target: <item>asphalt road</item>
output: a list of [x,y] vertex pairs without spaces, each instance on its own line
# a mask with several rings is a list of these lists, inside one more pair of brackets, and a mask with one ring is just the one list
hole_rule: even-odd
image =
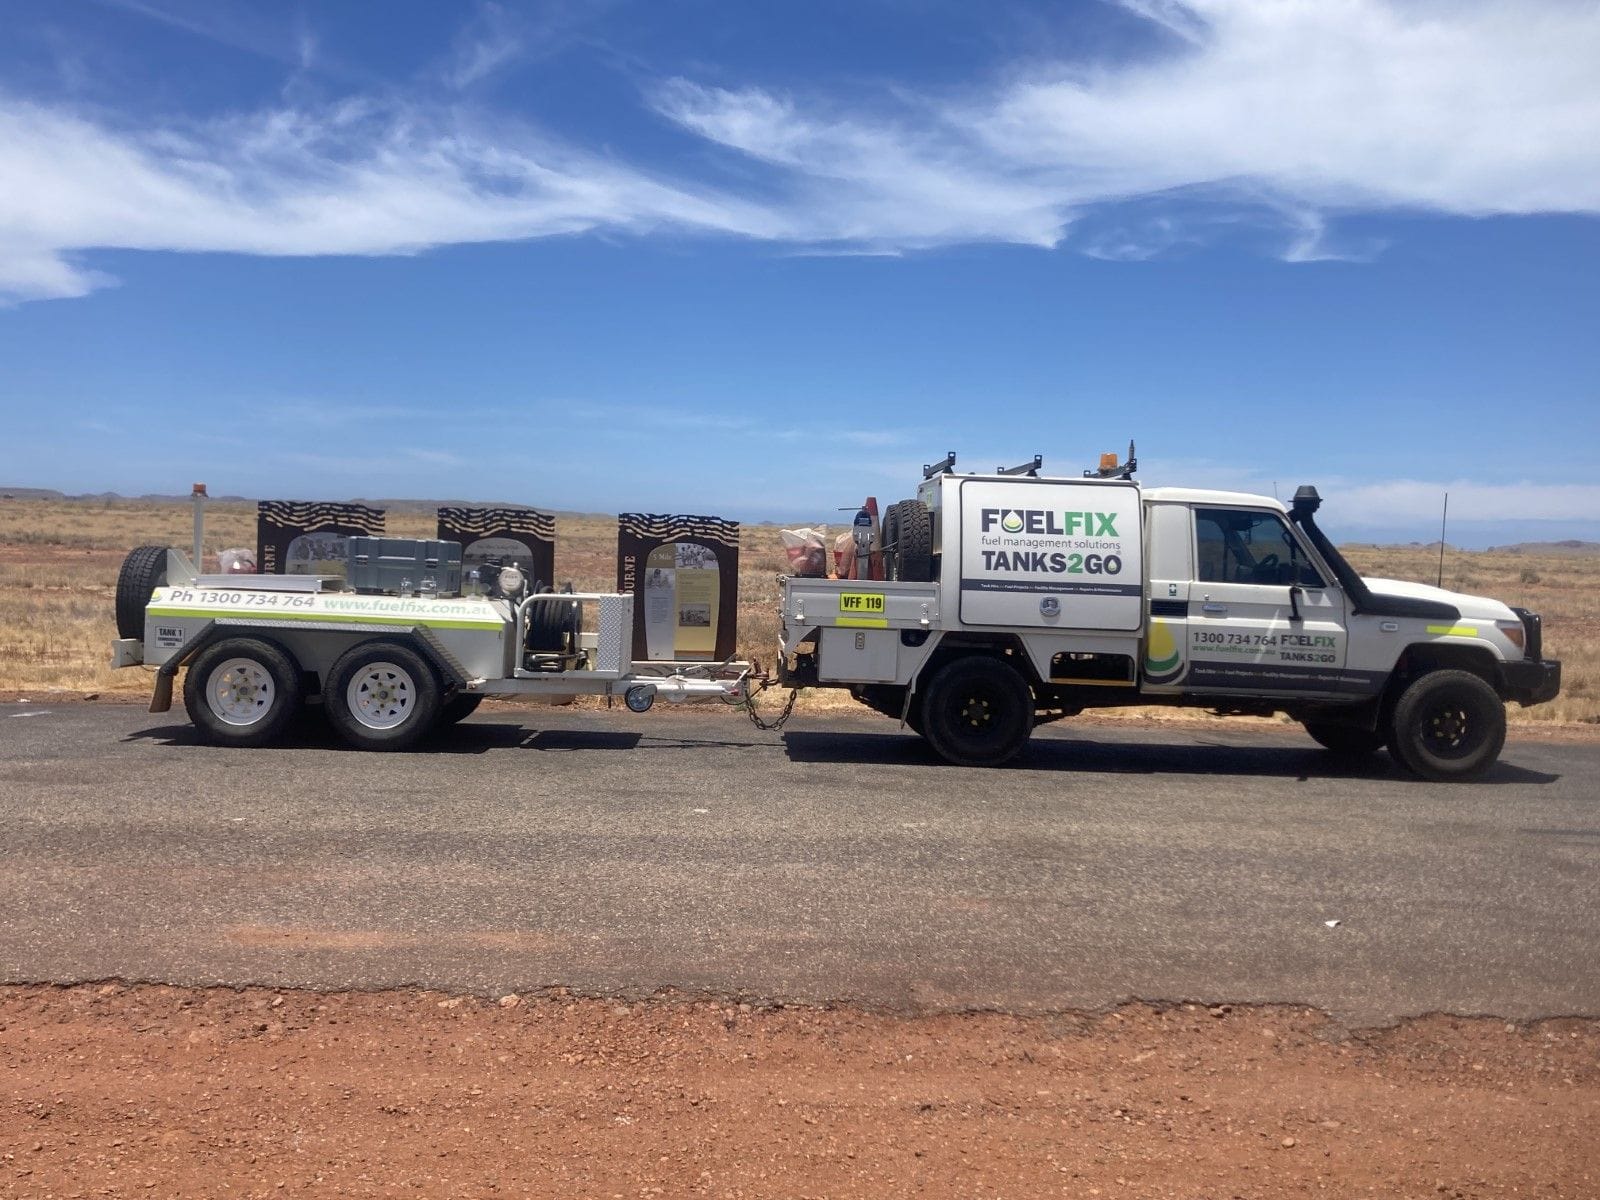
[[1310,1003],[1360,1025],[1431,1011],[1530,1017],[1600,1013],[1600,744],[1512,743],[1491,778],[1472,786],[1414,782],[1383,757],[1343,770],[1299,733],[1174,730],[1063,723],[1041,730],[1020,764],[993,772],[939,766],[920,742],[878,717],[797,720],[784,735],[757,732],[735,714],[530,711],[480,716],[416,754],[376,755],[345,750],[312,724],[289,748],[231,751],[199,746],[179,713],[154,717],[133,706],[0,706],[0,979],[33,982],[108,979],[354,989],[410,984],[491,994],[557,985],[588,993],[643,995],[659,989],[922,1010],[975,1007],[1028,1011],[1101,1007],[1126,999]]

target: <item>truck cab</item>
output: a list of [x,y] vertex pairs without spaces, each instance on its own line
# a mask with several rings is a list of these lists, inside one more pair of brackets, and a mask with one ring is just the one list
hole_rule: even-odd
[[1494,763],[1505,737],[1505,701],[1534,705],[1555,697],[1560,664],[1543,660],[1539,617],[1492,600],[1399,581],[1361,578],[1316,524],[1317,489],[1301,488],[1290,507],[1268,496],[1175,487],[1143,488],[1126,472],[1086,477],[954,473],[953,456],[921,482],[916,498],[890,507],[885,519],[883,580],[785,579],[782,591],[782,676],[794,685],[839,686],[922,734],[945,759],[968,765],[996,765],[1018,754],[1036,723],[1114,705],[1178,704],[1249,714],[1288,713],[1335,754],[1368,754],[1386,747],[1411,771],[1432,779],[1470,778]]

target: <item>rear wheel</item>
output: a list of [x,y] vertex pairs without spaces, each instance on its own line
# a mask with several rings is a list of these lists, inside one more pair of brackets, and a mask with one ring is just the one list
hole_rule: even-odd
[[1388,747],[1404,766],[1423,778],[1436,781],[1464,780],[1480,775],[1496,761],[1505,741],[1506,717],[1504,704],[1492,686],[1479,676],[1462,670],[1437,670],[1423,675],[1407,685],[1395,706]]
[[155,589],[166,584],[167,549],[161,546],[141,546],[130,552],[125,558],[120,570],[116,587],[115,611],[118,636],[125,639],[142,639],[144,635],[145,611]]
[[1325,722],[1307,721],[1305,727],[1307,734],[1325,748],[1341,757],[1361,757],[1375,753],[1384,747],[1386,740],[1385,732],[1362,729],[1357,726]]
[[359,644],[340,656],[330,674],[324,702],[332,725],[349,744],[364,750],[395,750],[407,748],[434,726],[440,711],[440,688],[431,666],[411,648],[400,643],[379,641]]
[[185,708],[192,723],[210,743],[229,746],[258,746],[277,738],[300,709],[302,696],[299,672],[289,656],[273,643],[251,638],[232,638],[216,642],[201,651],[187,669],[183,692]]
[[1030,687],[1018,672],[997,659],[977,656],[954,659],[938,670],[922,695],[919,731],[939,755],[954,764],[969,766],[994,766],[1006,762],[1020,752],[1032,732],[1034,704]]

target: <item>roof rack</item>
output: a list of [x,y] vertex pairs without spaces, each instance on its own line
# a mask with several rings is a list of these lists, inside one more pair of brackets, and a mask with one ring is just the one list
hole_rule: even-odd
[[1030,477],[1037,477],[1042,466],[1043,460],[1042,454],[1035,454],[1030,461],[1009,468],[997,467],[996,474],[1003,476],[1013,476],[1024,475]]
[[939,474],[953,473],[956,457],[956,451],[949,451],[943,460],[932,464],[924,464],[923,469],[924,480],[930,479]]

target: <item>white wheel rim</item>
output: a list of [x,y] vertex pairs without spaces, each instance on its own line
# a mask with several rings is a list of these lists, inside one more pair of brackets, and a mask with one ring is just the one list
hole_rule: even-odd
[[276,697],[275,683],[270,672],[259,661],[249,658],[239,657],[226,660],[213,669],[207,681],[206,698],[211,712],[221,721],[231,726],[246,727],[260,722],[272,711]]
[[389,662],[372,662],[361,667],[347,686],[346,698],[349,711],[359,723],[368,728],[381,730],[397,727],[410,718],[416,703],[416,685],[410,673],[399,665]]

